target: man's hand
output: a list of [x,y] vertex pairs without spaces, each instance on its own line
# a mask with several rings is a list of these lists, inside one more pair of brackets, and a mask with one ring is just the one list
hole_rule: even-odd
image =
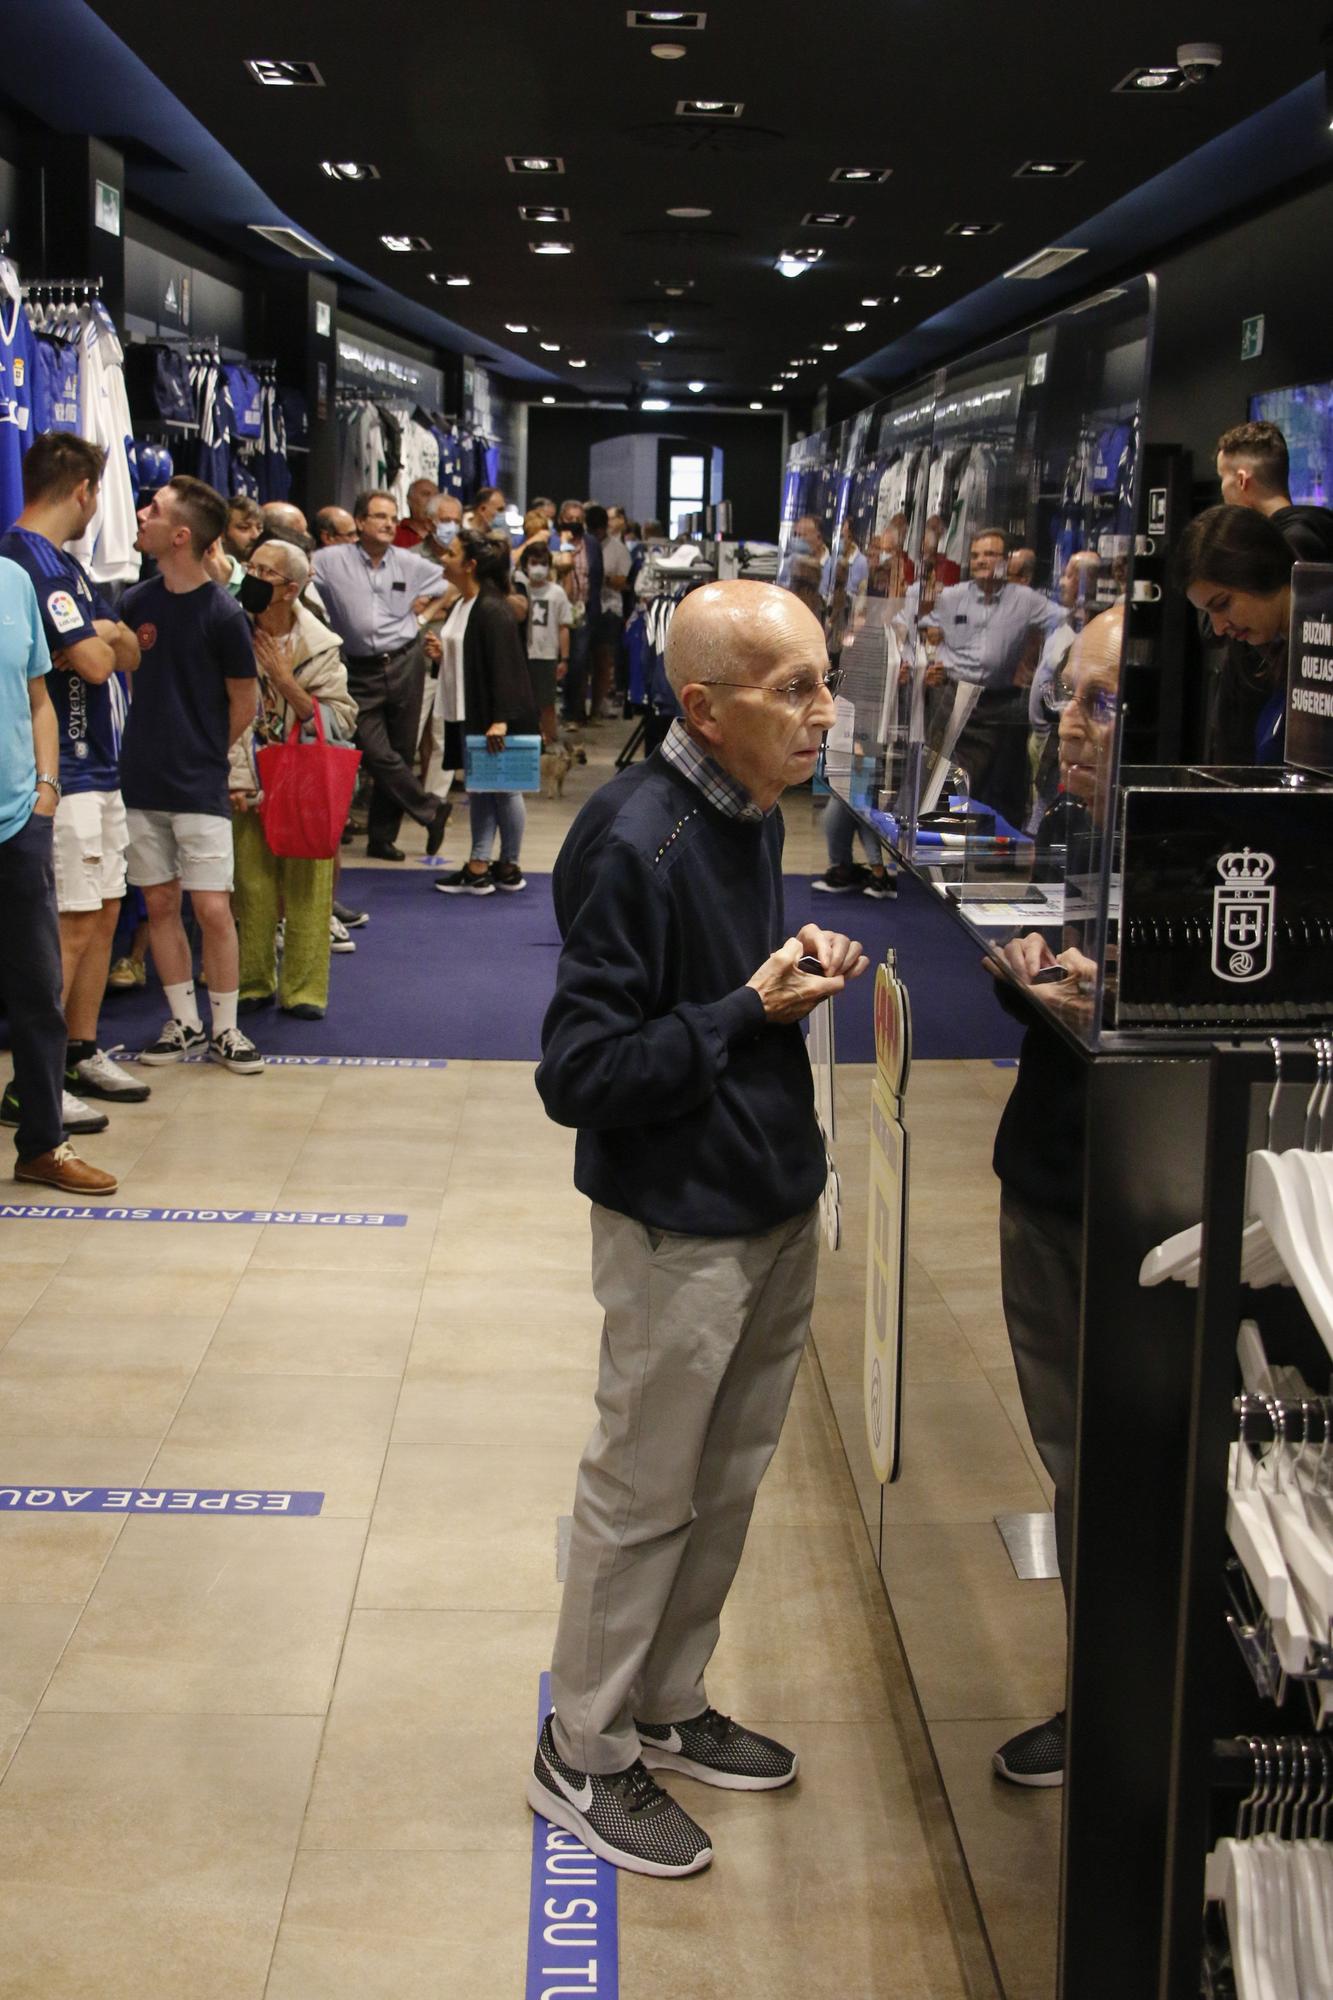
[[778,1024],[790,1024],[806,1017],[824,1000],[841,991],[845,983],[842,974],[822,978],[798,971],[796,964],[805,951],[801,938],[792,938],[765,961],[746,984],[758,993],[763,1003],[766,1020]]
[[[1094,961],[1073,947],[1053,955],[1044,934],[1033,932],[1011,941],[999,950],[998,959],[1020,985],[1045,1006],[1070,1016],[1088,1013],[1098,970]],[[1069,975],[1064,979],[1034,984],[1036,975],[1058,965]],[[999,967],[994,957],[988,956],[982,961],[993,976],[998,976]]]
[[828,977],[841,976],[845,981],[861,976],[870,964],[859,942],[839,933],[824,930],[810,922],[796,936],[803,953],[817,958]]
[[423,643],[423,648],[426,658],[433,662],[439,662],[442,658],[442,642],[438,634],[433,631],[427,631],[424,636]]
[[228,794],[233,812],[247,812],[258,808],[259,794],[233,790]]
[[50,786],[42,784],[37,787],[33,811],[36,816],[53,818],[58,804],[57,795]]

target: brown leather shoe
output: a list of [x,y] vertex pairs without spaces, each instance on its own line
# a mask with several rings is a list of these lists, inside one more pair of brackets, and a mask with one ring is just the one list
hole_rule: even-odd
[[117,1177],[82,1160],[67,1140],[56,1148],[29,1159],[15,1162],[14,1180],[47,1185],[62,1191],[86,1196],[112,1194],[118,1187]]

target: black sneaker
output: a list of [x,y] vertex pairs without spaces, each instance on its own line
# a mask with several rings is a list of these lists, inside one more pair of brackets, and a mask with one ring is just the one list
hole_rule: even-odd
[[133,1077],[105,1051],[95,1048],[93,1055],[66,1066],[65,1083],[70,1091],[83,1093],[87,1096],[126,1103],[145,1101],[150,1095],[150,1086]]
[[492,864],[491,873],[495,886],[500,890],[507,893],[517,893],[526,889],[527,883],[520,866],[516,863],[503,861]]
[[210,1058],[233,1073],[244,1074],[258,1073],[264,1069],[264,1059],[255,1046],[239,1028],[230,1028],[213,1037],[207,1046]]
[[876,900],[896,899],[898,892],[897,877],[886,872],[876,873],[872,869],[862,887],[862,893],[865,897]]
[[709,1707],[700,1716],[671,1725],[636,1722],[644,1764],[651,1769],[669,1769],[719,1788],[750,1791],[777,1789],[791,1782],[797,1774],[797,1755],[781,1744],[751,1731]]
[[999,1776],[1016,1785],[1034,1788],[1057,1787],[1063,1785],[1065,1752],[1065,1716],[1062,1710],[1051,1719],[1016,1735],[993,1753],[993,1768]]
[[344,904],[334,898],[332,905],[332,914],[346,929],[351,930],[365,926],[369,921],[369,913]]
[[861,892],[870,871],[857,863],[833,865],[812,881],[812,888],[816,891],[833,894]]
[[448,821],[452,812],[452,805],[447,799],[439,803],[431,820],[427,825],[425,847],[426,856],[433,857],[438,853],[443,842]]
[[450,895],[469,894],[479,896],[487,896],[496,892],[490,867],[480,874],[470,870],[464,865],[454,872],[435,881],[433,886],[438,892]]
[[143,1050],[140,1059],[145,1064],[164,1065],[178,1062],[193,1054],[202,1054],[208,1050],[208,1036],[202,1026],[196,1028],[171,1019],[167,1023],[155,1042]]
[[696,1873],[709,1865],[713,1855],[708,1835],[654,1782],[638,1759],[624,1772],[606,1776],[587,1774],[565,1764],[554,1747],[549,1715],[542,1729],[526,1794],[529,1805],[538,1815],[574,1834],[596,1855],[621,1869],[657,1877],[677,1877]]

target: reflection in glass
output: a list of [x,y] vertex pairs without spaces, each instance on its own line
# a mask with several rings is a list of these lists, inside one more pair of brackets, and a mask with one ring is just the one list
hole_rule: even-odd
[[1138,279],[945,370],[794,447],[787,470],[779,579],[822,619],[830,657],[845,673],[826,758],[830,786],[878,836],[914,863],[994,948],[1023,921],[1043,928],[1055,949],[1077,950],[1090,969],[1078,984],[1090,1034],[1096,1034],[1106,958],[1127,593],[1133,557],[1141,408],[1147,362],[1152,283]]

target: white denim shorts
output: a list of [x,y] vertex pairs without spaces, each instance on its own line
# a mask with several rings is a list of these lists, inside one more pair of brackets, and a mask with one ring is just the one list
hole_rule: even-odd
[[68,914],[99,911],[106,900],[119,900],[125,892],[129,835],[126,812],[119,791],[89,791],[62,795],[54,814],[53,855],[58,911]]
[[185,890],[232,891],[234,866],[231,818],[211,814],[140,810],[132,808],[128,810],[129,842],[129,881],[144,888],[177,880]]

